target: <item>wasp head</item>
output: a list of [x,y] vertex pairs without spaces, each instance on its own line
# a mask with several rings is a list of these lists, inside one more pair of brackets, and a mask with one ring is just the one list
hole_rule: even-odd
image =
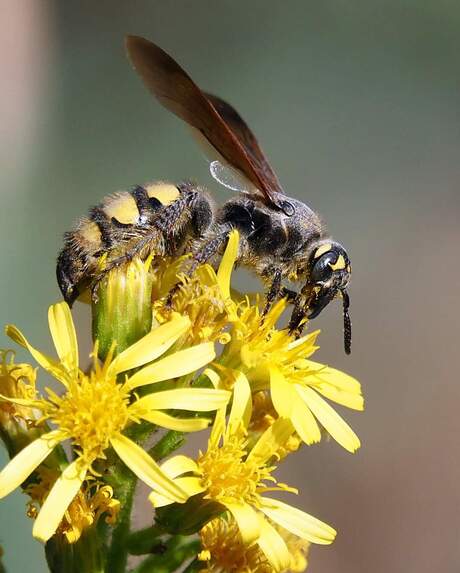
[[309,263],[309,270],[307,282],[302,290],[301,295],[303,299],[303,309],[298,308],[291,321],[291,330],[299,326],[299,318],[303,315],[310,319],[316,318],[327,305],[334,299],[338,297],[342,298],[343,304],[344,332],[344,344],[347,355],[351,352],[351,322],[349,314],[349,299],[347,288],[350,280],[351,270],[350,260],[343,246],[335,241],[323,242],[313,250]]

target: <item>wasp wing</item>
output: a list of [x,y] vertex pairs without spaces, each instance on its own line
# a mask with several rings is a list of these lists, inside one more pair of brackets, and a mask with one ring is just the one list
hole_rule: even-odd
[[215,108],[221,117],[236,136],[240,144],[244,149],[258,175],[259,179],[263,182],[264,188],[279,193],[284,193],[280,183],[275,173],[271,167],[255,136],[247,124],[233,106],[217,96],[205,92],[205,95]]
[[143,38],[129,35],[126,39],[126,47],[130,60],[148,88],[164,107],[198,130],[229,164],[243,173],[255,187],[261,191],[268,203],[283,209],[285,202],[276,197],[276,193],[283,193],[278,181],[259,147],[255,138],[245,123],[232,107],[214,96],[206,95],[193,81],[174,59],[153,43]]

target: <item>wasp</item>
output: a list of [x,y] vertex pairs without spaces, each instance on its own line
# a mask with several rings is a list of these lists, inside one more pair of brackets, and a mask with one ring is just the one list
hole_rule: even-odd
[[[351,271],[350,259],[344,247],[330,237],[317,214],[300,200],[287,196],[250,128],[235,109],[222,99],[201,90],[179,64],[157,45],[141,37],[127,36],[126,43],[128,58],[148,89],[163,106],[188,124],[211,155],[210,172],[218,182],[239,193],[217,208],[206,189],[190,182],[175,184],[164,182],[141,185],[105,198],[65,236],[65,243],[57,262],[58,283],[66,301],[71,305],[89,284],[96,284],[100,277],[101,259],[106,270],[125,263],[136,256],[147,257],[151,252],[163,256],[191,253],[191,264],[187,272],[191,275],[198,265],[210,262],[223,252],[230,230],[238,229],[240,236],[238,263],[253,270],[267,287],[264,315],[278,298],[285,297],[294,305],[288,328],[299,336],[306,318],[313,319],[335,298],[342,298],[344,327],[344,347],[347,354],[351,352],[351,328],[348,288]],[[284,286],[287,281],[301,285],[297,291]]]

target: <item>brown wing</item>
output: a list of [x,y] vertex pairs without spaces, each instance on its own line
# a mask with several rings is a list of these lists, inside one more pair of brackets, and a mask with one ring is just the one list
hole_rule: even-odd
[[284,210],[287,202],[278,200],[274,194],[283,192],[277,178],[264,156],[254,136],[237,112],[228,104],[216,97],[205,94],[170,56],[159,47],[143,38],[129,35],[126,39],[126,47],[130,60],[148,88],[162,105],[200,132],[228,163],[242,172],[264,195],[268,203]]
[[284,193],[280,183],[259,145],[257,140],[250,128],[233,106],[215,95],[205,93],[205,95],[212,104],[226,124],[233,132],[249,158],[259,177],[263,182],[266,188],[271,189],[279,193]]

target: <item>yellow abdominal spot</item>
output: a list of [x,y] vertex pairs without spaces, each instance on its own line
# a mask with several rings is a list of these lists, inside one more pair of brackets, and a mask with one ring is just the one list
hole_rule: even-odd
[[178,189],[175,185],[168,183],[154,183],[146,186],[147,193],[149,197],[154,198],[160,201],[162,205],[166,206],[172,203],[179,197],[180,193]]
[[128,192],[121,192],[119,193],[108,197],[104,204],[104,210],[109,219],[113,217],[123,224],[132,224],[136,222],[139,216],[139,211],[137,207],[136,202],[132,195]]

